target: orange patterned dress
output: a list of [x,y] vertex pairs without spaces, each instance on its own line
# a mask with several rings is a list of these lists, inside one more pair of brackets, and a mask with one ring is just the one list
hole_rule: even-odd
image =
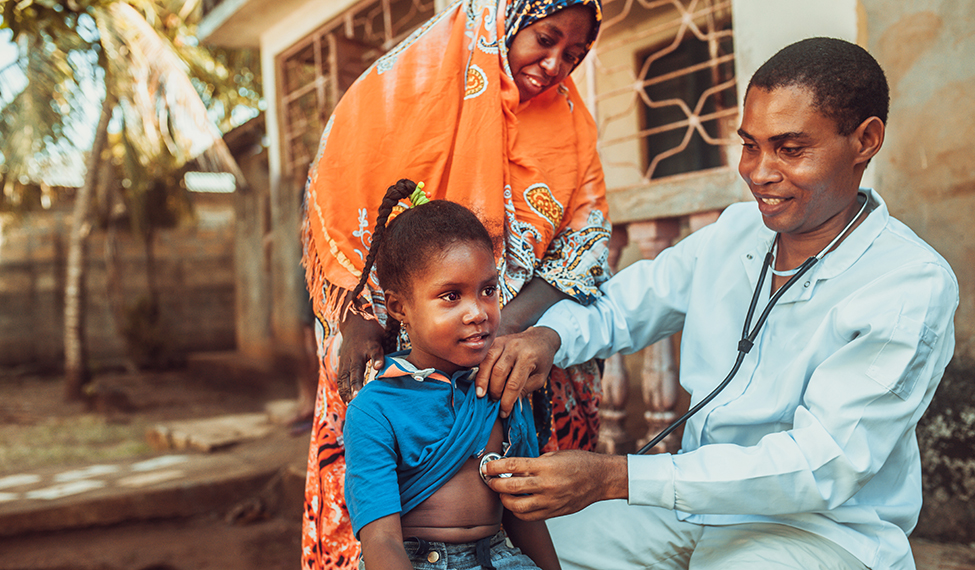
[[[523,104],[507,63],[507,41],[524,25],[571,4],[588,4],[600,18],[597,0],[519,0],[509,7],[503,0],[465,0],[430,20],[369,68],[347,92],[328,121],[307,183],[302,231],[303,263],[317,318],[320,365],[320,380],[310,445],[302,543],[302,567],[308,569],[356,568],[361,550],[352,532],[344,498],[345,467],[342,429],[346,406],[338,396],[336,377],[341,336],[337,331],[344,296],[359,280],[377,210],[386,188],[400,178],[424,181],[432,199],[455,200],[475,212],[499,243],[496,253],[502,304],[511,300],[536,275],[581,303],[590,303],[600,294],[598,288],[609,276],[607,243],[610,233],[602,169],[596,150],[596,127],[570,78]],[[541,450],[594,449],[599,426],[600,375],[595,361],[553,371],[544,390],[538,390],[532,399]],[[385,321],[384,299],[373,275],[361,299],[382,325]]]

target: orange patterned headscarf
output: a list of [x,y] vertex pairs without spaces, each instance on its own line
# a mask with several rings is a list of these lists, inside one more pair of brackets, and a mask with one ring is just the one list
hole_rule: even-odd
[[[369,247],[378,207],[387,187],[402,177],[424,182],[431,198],[456,201],[474,211],[500,244],[495,253],[501,275],[502,301],[507,302],[536,274],[580,301],[590,300],[605,277],[605,244],[609,234],[603,176],[596,150],[596,127],[570,78],[523,104],[507,64],[505,0],[465,0],[430,20],[372,65],[345,94],[327,123],[307,185],[304,261],[317,314],[330,321],[337,315],[345,293],[356,285]],[[369,295],[377,311],[381,313],[381,297],[373,278]],[[600,15],[597,0],[560,0],[565,6],[579,4],[594,5],[594,14]]]

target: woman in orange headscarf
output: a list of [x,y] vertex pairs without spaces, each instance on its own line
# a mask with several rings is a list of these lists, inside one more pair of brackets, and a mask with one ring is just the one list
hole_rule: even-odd
[[[430,198],[455,201],[473,210],[495,237],[502,307],[501,334],[521,332],[558,299],[570,298],[589,304],[599,295],[598,286],[609,277],[606,246],[610,234],[602,170],[596,150],[596,128],[569,75],[592,47],[602,15],[599,0],[464,0],[430,20],[366,71],[344,96],[327,123],[306,190],[303,261],[319,327],[321,373],[310,447],[302,545],[303,568],[353,568],[360,557],[343,499],[345,469],[341,433],[347,402],[370,367],[382,362],[381,340],[386,317],[383,296],[375,281],[355,300],[347,298],[358,280],[370,243],[375,213],[387,186],[402,177],[424,182]],[[594,448],[598,430],[599,372],[595,361],[565,369],[554,369],[532,400],[541,451]]]

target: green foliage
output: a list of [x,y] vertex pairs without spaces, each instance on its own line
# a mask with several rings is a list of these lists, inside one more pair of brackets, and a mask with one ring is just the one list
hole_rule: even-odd
[[79,18],[86,14],[90,15],[92,8],[104,6],[115,0],[11,0],[3,3],[1,29],[12,29],[15,38],[22,35],[52,38],[75,35],[79,22]]
[[[109,91],[118,101],[110,128],[125,135],[114,137],[106,155],[126,158],[116,161],[118,178],[129,183],[123,186],[127,204],[135,207],[144,202],[141,196],[156,178],[170,180],[188,163],[201,155],[205,169],[218,169],[237,173],[235,164],[225,164],[229,155],[209,151],[225,132],[237,126],[241,116],[253,116],[262,104],[258,53],[248,51],[216,50],[201,47],[195,36],[200,13],[198,0],[23,0],[3,3],[0,27],[12,30],[21,55],[13,70],[0,70],[0,151],[4,157],[0,171],[5,183],[0,203],[22,203],[20,185],[41,180],[58,168],[60,157],[87,151],[91,140],[85,135],[97,121],[90,99]],[[15,94],[4,76],[19,71],[27,84]],[[166,184],[176,195],[183,192],[178,184]],[[164,203],[186,202],[185,197],[178,196]],[[146,212],[132,212],[133,216],[149,219]]]

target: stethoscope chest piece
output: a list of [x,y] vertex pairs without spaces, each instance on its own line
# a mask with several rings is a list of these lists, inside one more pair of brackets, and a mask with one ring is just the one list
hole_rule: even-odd
[[[485,454],[481,457],[478,470],[481,478],[487,484],[489,477],[484,473],[484,468],[487,463],[502,458],[500,454],[493,452]],[[507,478],[513,475],[510,473],[503,473],[496,476],[502,478]]]

